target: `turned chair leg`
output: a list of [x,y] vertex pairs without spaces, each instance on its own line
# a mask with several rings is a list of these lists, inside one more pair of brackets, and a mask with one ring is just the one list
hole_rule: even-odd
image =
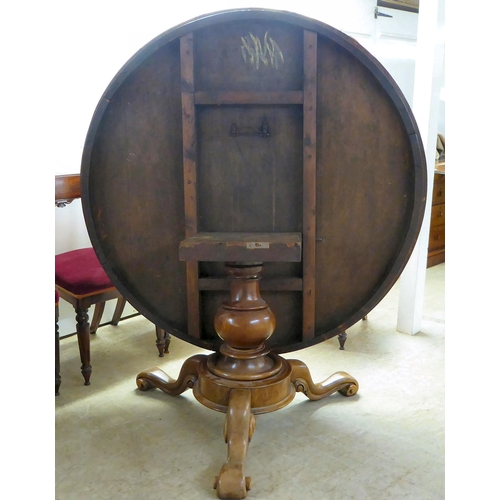
[[[339,348],[340,350],[344,350],[344,346],[347,338],[347,335],[346,330],[338,335],[338,338],[340,346]],[[365,315],[362,319],[363,321],[367,320],[367,315]]]
[[85,385],[90,385],[90,380],[92,369],[90,362],[90,326],[88,320],[88,308],[82,308],[79,307],[75,308],[77,325],[77,334],[81,363],[82,363],[81,372],[85,381]]
[[56,303],[55,310],[55,395],[58,396],[59,394],[59,389],[61,384],[60,367],[60,347],[59,328],[58,324],[59,314],[59,309]]
[[164,353],[169,353],[169,350],[168,350],[171,339],[170,334],[166,332],[162,329],[155,325],[156,333],[156,345],[159,352],[159,357],[164,357]]
[[339,348],[340,350],[344,350],[344,346],[347,338],[347,335],[346,330],[338,335],[338,338],[340,346]]

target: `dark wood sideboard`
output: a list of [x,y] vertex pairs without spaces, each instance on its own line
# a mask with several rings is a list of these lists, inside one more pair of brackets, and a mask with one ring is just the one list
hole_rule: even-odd
[[436,163],[434,174],[434,186],[433,190],[430,229],[428,251],[428,256],[427,267],[431,267],[445,261],[445,161]]

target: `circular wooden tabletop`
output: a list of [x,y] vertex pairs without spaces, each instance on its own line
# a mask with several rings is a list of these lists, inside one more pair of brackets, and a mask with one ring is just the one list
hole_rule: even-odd
[[87,136],[81,165],[82,203],[91,241],[103,266],[120,292],[137,310],[166,331],[193,344],[215,351],[221,343],[214,330],[212,318],[228,291],[223,262],[186,263],[179,259],[179,246],[182,240],[199,232],[262,233],[302,233],[302,262],[264,262],[261,290],[277,319],[277,329],[268,342],[278,352],[292,351],[318,343],[344,331],[368,313],[393,286],[409,258],[419,232],[425,207],[427,178],[423,147],[414,117],[400,89],[380,63],[353,39],[326,24],[296,14],[260,9],[238,9],[203,16],[164,32],[133,55],[108,86],[97,106]]

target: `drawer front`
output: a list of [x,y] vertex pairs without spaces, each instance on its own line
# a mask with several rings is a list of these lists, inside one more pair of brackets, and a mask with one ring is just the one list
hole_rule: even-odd
[[431,211],[431,216],[430,227],[434,227],[446,224],[445,223],[445,205],[444,203],[432,206]]
[[428,250],[431,251],[439,249],[444,248],[445,244],[445,224],[435,227],[431,227],[430,232],[429,243]]
[[434,185],[433,192],[432,205],[440,204],[445,202],[445,179],[444,175],[440,175],[436,174],[434,178]]

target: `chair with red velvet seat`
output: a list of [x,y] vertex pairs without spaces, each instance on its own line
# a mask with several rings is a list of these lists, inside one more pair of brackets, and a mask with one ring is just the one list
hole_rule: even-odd
[[[101,321],[106,301],[117,298],[117,305],[111,323],[117,325],[121,317],[126,301],[114,286],[101,265],[93,248],[89,247],[65,252],[55,256],[55,283],[56,291],[60,297],[68,302],[74,307],[76,315],[76,330],[82,366],[81,370],[85,381],[85,385],[89,385],[92,368],[90,362],[90,333],[95,333]],[[79,174],[56,176],[55,189],[56,206],[62,207],[80,197],[80,178]],[[160,356],[167,352],[170,341],[170,335],[156,326],[156,343]],[[91,326],[88,321],[88,310],[93,304],[95,308]],[[58,328],[56,323],[56,363],[58,359],[59,344]],[[56,395],[58,391],[58,369],[56,364]]]
[[[63,253],[55,256],[55,279],[56,289],[61,297],[74,307],[76,315],[76,328],[82,366],[82,374],[85,380],[85,385],[89,385],[92,368],[90,364],[90,328],[88,310],[90,306],[99,304],[99,309],[107,300],[120,299],[121,295],[111,282],[101,265],[95,253],[93,248],[84,248]],[[102,316],[102,311],[98,310],[97,314]],[[92,323],[99,323],[100,317]]]

